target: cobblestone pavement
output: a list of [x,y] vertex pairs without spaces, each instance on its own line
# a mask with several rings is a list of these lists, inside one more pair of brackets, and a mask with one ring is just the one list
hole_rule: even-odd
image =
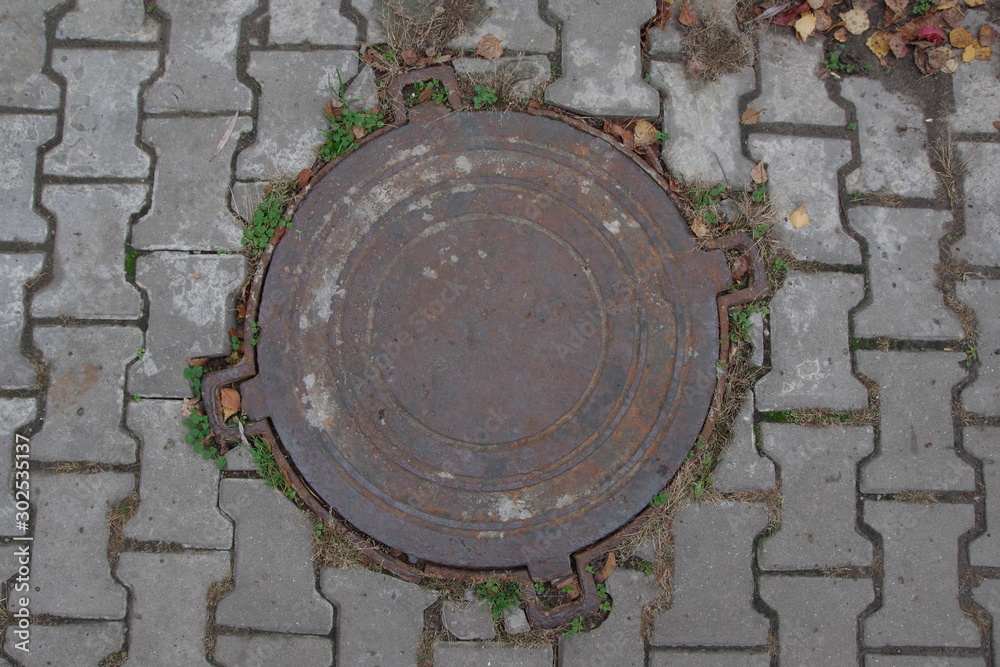
[[[456,45],[470,49],[489,31],[541,73],[562,72],[546,91],[546,101],[587,115],[663,117],[665,163],[678,179],[743,187],[753,163],[767,163],[781,242],[802,262],[773,298],[755,361],[768,369],[750,398],[714,481],[726,500],[690,505],[673,522],[673,600],[642,633],[640,612],[658,593],[649,576],[622,568],[607,583],[615,608],[601,627],[526,649],[500,642],[483,607],[438,603],[436,593],[368,570],[317,568],[311,562],[312,523],[255,475],[240,452],[223,473],[186,446],[180,414],[185,358],[226,354],[232,302],[245,276],[240,231],[231,218],[264,180],[309,166],[331,80],[359,77],[358,43],[381,39],[373,0],[144,0],[0,0],[0,421],[3,438],[0,562],[7,596],[2,664],[33,665],[133,665],[416,665],[482,665],[995,665],[1000,631],[1000,139],[1000,59],[970,63],[924,87],[888,84],[878,76],[816,79],[822,49],[777,31],[756,34],[759,64],[709,84],[686,76],[676,24],[650,33],[650,53],[642,53],[638,29],[654,14],[654,0],[602,3],[567,0],[487,0],[494,13]],[[967,167],[953,201],[942,195],[933,146],[951,136]],[[775,488],[784,498],[776,530],[763,506],[731,495]],[[30,448],[30,516],[25,531],[13,489],[24,478],[21,454]],[[781,422],[806,409],[839,424],[825,427]],[[448,633],[419,649],[426,625],[443,619]],[[786,215],[805,201],[811,224],[795,230]],[[134,507],[139,509],[112,533],[107,510]],[[729,11],[723,0],[695,1],[701,13]],[[234,139],[209,157],[237,111]],[[746,108],[762,110],[760,124],[739,124]],[[974,350],[962,336],[970,324],[979,334]],[[935,269],[947,257],[961,263],[945,274]],[[509,634],[523,628],[516,614],[505,621]],[[108,559],[111,535],[125,548]]]

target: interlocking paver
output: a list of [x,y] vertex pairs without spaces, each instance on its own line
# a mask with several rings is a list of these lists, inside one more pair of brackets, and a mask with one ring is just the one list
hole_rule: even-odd
[[505,50],[538,53],[549,53],[555,49],[556,31],[539,16],[539,3],[535,0],[486,0],[484,8],[486,15],[474,25],[471,31],[457,37],[451,42],[452,46],[463,49],[475,49],[482,37],[489,33],[500,39]]
[[548,7],[562,22],[562,76],[545,90],[545,101],[586,115],[633,117],[655,117],[659,115],[660,103],[656,91],[643,81],[639,30],[656,12],[653,0],[626,0],[613,4],[581,3],[570,0],[550,0]]
[[822,577],[805,577],[767,576],[760,579],[761,598],[778,613],[778,641],[780,648],[779,658],[782,664],[795,665],[847,665],[856,663],[858,650],[857,633],[857,617],[874,599],[873,584],[869,579],[858,580]]
[[516,99],[523,99],[530,98],[536,89],[550,80],[551,75],[550,64],[547,58],[543,56],[515,56],[513,57],[502,57],[491,61],[478,58],[459,58],[454,61],[455,71],[461,74],[482,75],[489,77],[499,75],[504,78],[510,77],[515,80],[511,90],[511,96]]
[[752,646],[766,644],[769,624],[752,606],[754,585],[751,567],[754,537],[767,525],[768,514],[760,507],[742,503],[691,504],[679,513],[674,522],[673,532],[675,544],[673,585],[671,607],[655,617],[651,645],[700,646]]
[[181,423],[181,401],[147,399],[137,404],[129,405],[128,424],[141,440],[141,472],[139,486],[141,504],[136,514],[125,526],[124,536],[144,541],[155,540],[182,544],[187,547],[225,549],[232,545],[232,525],[217,509],[219,477],[219,470],[213,462],[204,460],[184,441],[187,430]]
[[[262,85],[256,141],[239,154],[237,165],[237,178],[268,180],[280,175],[291,176],[312,165],[315,159],[315,147],[323,143],[324,138],[320,130],[327,125],[322,110],[336,91],[339,75],[346,82],[357,71],[358,59],[354,52],[346,51],[323,52],[255,51],[250,58],[248,73]],[[294,77],[287,76],[289,72],[296,72]]]
[[982,658],[968,657],[946,657],[927,655],[866,655],[864,663],[865,667],[985,667],[986,663]]
[[378,44],[386,42],[386,35],[381,19],[383,8],[382,0],[352,0],[351,4],[354,9],[361,17],[365,21],[366,30],[364,35],[359,34],[359,39],[363,39],[370,44]]
[[[335,604],[338,612],[337,641],[338,664],[360,667],[408,667],[416,663],[418,646],[424,626],[423,611],[437,600],[436,594],[413,584],[358,568],[343,570],[324,568],[321,572],[321,588],[325,597]],[[392,633],[371,633],[373,627],[392,627]]]
[[442,607],[441,616],[444,627],[459,640],[491,640],[495,638],[496,634],[490,607],[485,601],[479,600],[462,604],[446,601]]
[[829,98],[823,81],[816,76],[824,57],[823,42],[798,43],[793,32],[773,29],[761,34],[759,40],[759,65],[761,73],[761,94],[749,103],[750,107],[761,111],[761,120],[767,122],[805,123],[843,127],[846,123],[846,113]]
[[131,327],[80,327],[76,328],[40,327],[34,331],[35,341],[50,369],[51,376],[42,430],[32,438],[32,455],[34,459],[46,461],[98,461],[108,463],[133,463],[136,459],[136,443],[133,437],[121,428],[125,367],[141,344],[141,331]]
[[713,652],[650,651],[649,667],[768,667],[771,663],[770,658],[767,654],[755,653]]
[[989,416],[1000,416],[1000,310],[996,303],[996,296],[1000,290],[1000,281],[982,280],[973,280],[968,282],[956,284],[956,294],[959,300],[972,308],[976,315],[976,329],[979,337],[977,353],[979,364],[976,380],[962,389],[960,398],[963,408],[968,411]]
[[[128,319],[141,315],[141,298],[136,288],[126,281],[124,265],[125,257],[124,243],[130,215],[140,209],[144,202],[147,190],[145,186],[89,184],[85,185],[51,185],[43,188],[42,204],[57,217],[52,279],[37,292],[32,302],[31,312],[34,317],[70,316],[87,319]],[[102,220],[95,229],[94,220]]]
[[761,423],[762,448],[775,462],[781,472],[783,500],[781,525],[775,534],[764,541],[758,556],[761,569],[781,570],[831,568],[850,565],[865,566],[872,564],[872,544],[856,530],[855,472],[858,462],[874,448],[874,436],[871,427],[845,427],[815,428],[803,426]]
[[241,17],[253,9],[257,4],[255,0],[233,0],[223,3],[192,3],[185,0],[157,0],[156,7],[170,17],[170,38],[165,64],[165,71],[145,93],[144,108],[146,112],[163,112],[187,110],[200,111],[246,111],[250,109],[251,91],[237,80],[236,47]]
[[856,336],[941,340],[962,338],[962,329],[956,314],[945,306],[942,293],[937,289],[937,277],[934,268],[938,261],[939,248],[935,240],[942,237],[951,215],[941,211],[870,207],[851,208],[849,215],[851,226],[868,240],[869,279],[872,301],[854,313],[854,332]]
[[283,664],[293,658],[296,667],[329,667],[333,662],[333,643],[329,638],[294,635],[272,635],[255,636],[225,635],[218,637],[214,656],[217,663],[225,667],[272,667]]
[[3,443],[0,455],[8,464],[0,468],[0,489],[4,490],[0,496],[0,535],[20,535],[24,533],[15,529],[16,508],[12,492],[15,479],[15,442],[24,443],[22,439],[15,440],[15,432],[35,418],[36,412],[35,399],[11,398],[9,399],[0,399],[0,435]]
[[133,475],[122,473],[76,474],[35,474],[32,478],[32,501],[36,509],[33,521],[35,528],[31,570],[31,613],[36,614],[115,620],[124,618],[126,611],[126,590],[112,578],[106,555],[109,535],[106,517],[108,509],[134,490]]
[[241,285],[245,271],[245,258],[235,255],[191,255],[173,252],[155,252],[137,259],[136,283],[148,291],[150,302],[149,317],[144,356],[130,370],[128,388],[130,393],[151,397],[179,397],[189,395],[188,381],[182,376],[189,358],[227,354],[231,349],[227,333],[231,295]]
[[1000,567],[1000,428],[984,426],[971,426],[964,429],[963,448],[970,454],[980,459],[983,465],[983,475],[985,488],[986,518],[986,532],[973,540],[969,546],[970,564]]
[[48,222],[33,208],[34,188],[32,179],[37,159],[36,148],[55,135],[56,119],[51,116],[16,114],[1,114],[0,119],[0,133],[5,139],[0,146],[0,203],[5,213],[0,219],[0,241],[39,243],[45,240],[48,234]]
[[859,372],[878,382],[881,392],[881,431],[878,451],[861,469],[860,487],[862,492],[880,493],[910,490],[974,490],[974,476],[972,468],[958,457],[954,447],[955,437],[951,413],[951,388],[967,375],[960,363],[962,355],[957,353],[896,351],[892,352],[858,351],[856,365]]
[[0,44],[5,45],[0,51],[0,105],[36,109],[54,109],[59,104],[59,87],[42,73],[46,46],[44,18],[46,13],[62,3],[58,0],[33,0],[25,2],[5,2],[3,6],[4,21],[0,21]]
[[217,605],[216,622],[227,626],[288,633],[325,635],[330,632],[333,622],[333,607],[316,591],[314,570],[312,564],[312,526],[307,517],[283,496],[260,480],[248,479],[225,479],[220,486],[219,506],[235,521],[235,555],[233,573],[236,588]]
[[125,624],[118,622],[94,622],[96,623],[76,624],[71,623],[52,626],[35,625],[30,630],[29,652],[25,653],[14,647],[18,640],[8,628],[5,647],[8,654],[17,658],[21,667],[51,667],[59,665],[98,665],[104,658],[122,648],[125,638]]
[[348,86],[344,96],[350,108],[357,111],[373,110],[378,108],[379,104],[378,88],[375,73],[371,65],[364,65]]
[[607,592],[611,597],[613,606],[609,616],[600,627],[589,632],[570,635],[562,638],[559,644],[560,661],[567,665],[583,665],[588,664],[617,665],[621,667],[645,667],[645,653],[641,639],[640,617],[644,606],[656,599],[662,590],[654,578],[641,572],[619,568],[614,571],[605,582]]
[[[749,137],[750,154],[766,163],[769,176],[768,194],[781,220],[773,229],[783,244],[798,257],[805,260],[839,264],[860,264],[861,254],[857,242],[846,233],[841,223],[837,175],[838,169],[849,161],[851,154],[849,142],[843,140],[756,134]],[[796,230],[787,218],[800,204],[804,204],[809,213],[809,224]]]
[[273,45],[305,44],[352,47],[357,43],[357,27],[340,13],[341,3],[337,0],[269,0],[269,43]]
[[251,126],[248,118],[239,119],[234,129],[233,138],[219,154],[212,157],[218,141],[228,127],[230,119],[218,117],[214,118],[179,118],[146,120],[142,138],[155,149],[158,160],[150,211],[133,226],[132,246],[140,249],[203,250],[213,249],[239,250],[243,231],[224,207],[229,194],[229,163],[236,144],[234,139]]
[[994,165],[1000,164],[1000,145],[987,143],[959,143],[958,147],[959,157],[968,171],[963,180],[962,203],[964,218],[964,236],[955,243],[951,250],[957,258],[974,264],[1000,266],[1000,218],[995,214],[1000,208],[1000,174]]
[[136,143],[138,89],[140,83],[152,74],[157,64],[157,54],[149,51],[90,49],[60,49],[53,52],[52,68],[66,78],[66,112],[61,142],[44,156],[44,170],[46,174],[94,177],[146,177],[151,159]]
[[467,667],[471,665],[487,665],[491,667],[549,667],[553,664],[552,648],[545,646],[526,648],[517,648],[477,642],[437,642],[434,646],[434,667]]
[[754,410],[753,395],[749,394],[735,420],[733,431],[726,449],[721,456],[719,463],[712,475],[713,485],[716,490],[725,493],[773,489],[775,485],[774,466],[772,461],[758,451],[754,431],[753,414]]
[[948,121],[952,132],[979,132],[993,134],[995,130],[992,124],[997,109],[1000,104],[1000,92],[994,84],[1000,74],[1000,61],[993,59],[987,62],[980,61],[968,63],[972,67],[962,67],[953,74],[953,88],[955,100],[955,110]]
[[[695,184],[729,183],[739,188],[749,181],[749,172],[754,165],[741,153],[738,98],[754,88],[753,72],[749,70],[727,75],[715,82],[702,82],[691,79],[681,63],[655,63],[650,64],[650,81],[663,95],[663,126],[670,139],[663,142],[661,153],[664,161],[673,175]],[[712,113],[705,113],[705,109],[713,109]]]
[[926,148],[927,140],[923,111],[902,94],[887,90],[879,80],[863,77],[848,77],[841,82],[842,96],[855,104],[861,153],[860,171],[846,177],[847,190],[886,191],[906,197],[933,197],[937,180],[930,166]]
[[505,610],[503,617],[503,622],[504,628],[509,635],[515,635],[530,631],[531,627],[527,619],[526,613],[520,607],[512,607]]
[[[129,660],[150,667],[175,667],[179,665],[210,665],[205,658],[205,632],[207,616],[206,598],[211,584],[224,578],[229,571],[229,553],[220,551],[209,551],[197,553],[121,553],[116,571],[117,576],[131,591],[129,646]],[[180,615],[176,610],[185,610]]]
[[76,5],[60,20],[55,36],[60,39],[86,39],[90,40],[147,42],[157,38],[159,31],[159,25],[144,8],[142,0],[77,0]]
[[882,535],[884,581],[880,608],[863,621],[864,642],[867,647],[896,646],[979,646],[979,633],[970,619],[962,613],[958,603],[957,541],[973,524],[973,509],[971,505],[921,505],[906,503],[869,501],[864,503],[864,520]]
[[756,385],[757,410],[782,410],[802,408],[859,409],[867,407],[867,393],[863,385],[851,374],[849,349],[847,312],[860,301],[863,293],[863,280],[861,276],[835,273],[810,274],[791,270],[771,303],[771,356],[772,370]]
[[44,257],[38,254],[0,254],[0,264],[4,269],[0,274],[0,356],[0,388],[7,389],[29,388],[35,385],[37,373],[32,363],[20,353],[20,349],[23,327],[25,284],[37,276],[42,269]]
[[1000,625],[997,621],[1000,616],[1000,579],[988,579],[981,582],[977,587],[973,589],[973,599],[987,610],[993,618],[993,636],[992,638],[994,647],[1000,646]]

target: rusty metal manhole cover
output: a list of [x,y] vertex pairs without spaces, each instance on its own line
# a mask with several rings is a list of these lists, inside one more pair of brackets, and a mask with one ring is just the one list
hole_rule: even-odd
[[720,334],[719,295],[733,279],[722,251],[699,251],[690,230],[653,174],[606,140],[563,121],[525,113],[414,113],[409,123],[369,141],[314,182],[293,218],[293,227],[273,251],[260,296],[256,376],[241,385],[244,409],[252,420],[269,420],[295,470],[314,494],[356,529],[418,561],[458,568],[525,568],[538,582],[573,573],[571,555],[610,534],[641,512],[674,474],[704,426],[717,388]]

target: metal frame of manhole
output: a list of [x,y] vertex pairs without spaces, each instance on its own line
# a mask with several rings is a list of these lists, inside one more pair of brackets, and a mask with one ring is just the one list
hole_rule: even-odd
[[[323,167],[296,200],[293,230],[272,239],[253,275],[244,322],[259,321],[259,345],[245,345],[241,362],[202,378],[205,410],[218,443],[236,443],[247,433],[266,439],[283,473],[305,503],[384,570],[415,583],[429,577],[473,580],[498,575],[520,581],[530,622],[537,627],[552,627],[598,611],[597,583],[586,568],[648,520],[650,498],[667,484],[698,439],[712,431],[726,381],[716,362],[728,358],[728,308],[767,295],[767,278],[752,240],[739,234],[713,240],[700,249],[656,171],[602,133],[575,119],[545,109],[524,113],[448,112],[428,102],[407,111],[401,99],[405,85],[438,78],[446,85],[452,110],[462,108],[454,69],[437,67],[404,74],[391,87],[395,123],[366,137],[359,149]],[[580,598],[556,609],[542,609],[531,584],[575,575],[580,583]],[[220,389],[239,383],[250,425],[231,429],[220,418]],[[412,323],[413,308],[446,301],[454,312]],[[386,365],[377,351],[413,326],[418,330]],[[485,402],[505,415],[490,431],[483,430]],[[450,275],[470,294],[444,296]],[[725,292],[748,267],[748,287]],[[730,266],[724,250],[740,250],[744,259]],[[586,321],[588,336],[573,329]]]

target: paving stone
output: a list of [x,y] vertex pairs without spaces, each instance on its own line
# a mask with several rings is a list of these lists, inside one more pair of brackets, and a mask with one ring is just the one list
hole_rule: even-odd
[[814,274],[790,271],[783,285],[774,296],[770,304],[771,350],[772,370],[756,384],[755,396],[758,410],[765,411],[805,408],[823,408],[835,410],[864,409],[867,405],[867,393],[864,387],[851,373],[848,339],[848,311],[860,301],[863,294],[863,277],[858,275],[828,273]]
[[[35,399],[19,398],[2,398],[0,402],[0,437],[3,443],[0,447],[0,460],[8,463],[0,467],[0,487],[3,491],[0,497],[0,535],[23,535],[24,531],[15,529],[16,510],[12,493],[14,479],[15,443],[23,444],[25,440],[17,440],[15,434],[17,430],[35,419],[36,413]],[[22,446],[18,451],[24,451]],[[30,442],[28,445],[30,455]]]
[[202,458],[185,441],[186,430],[181,421],[181,402],[148,399],[128,407],[128,425],[138,436],[142,444],[139,489],[141,504],[135,516],[125,525],[124,536],[144,541],[155,540],[176,543],[192,548],[229,549],[232,544],[232,525],[218,510],[218,488],[220,473],[215,464]]
[[549,0],[548,9],[562,21],[562,77],[546,88],[545,101],[585,115],[653,118],[660,114],[660,102],[656,91],[643,81],[639,30],[655,13],[655,2],[651,0],[623,0],[613,4],[581,3],[574,0]]
[[848,77],[841,81],[842,96],[855,104],[861,155],[861,169],[849,175],[845,182],[848,190],[887,191],[906,197],[933,197],[938,182],[931,168],[926,150],[927,142],[924,117],[920,109],[904,95],[886,90],[881,82],[874,78],[862,77]]
[[962,329],[956,314],[945,306],[942,293],[937,289],[938,278],[934,268],[940,256],[936,240],[942,236],[952,216],[944,212],[921,209],[903,209],[868,207],[859,207],[849,210],[851,226],[868,240],[870,285],[872,293],[872,301],[858,310],[853,318],[855,335],[866,337],[886,336],[891,338],[947,340],[962,338]]
[[[343,570],[323,568],[321,572],[321,588],[324,596],[335,604],[338,610],[337,645],[338,656],[337,663],[354,667],[408,667],[417,663],[417,650],[423,630],[423,611],[437,599],[436,594],[413,584],[358,568]],[[393,628],[391,633],[372,633],[371,629],[376,627]]]
[[216,118],[179,118],[146,120],[143,131],[143,140],[153,146],[158,159],[150,211],[133,226],[132,247],[144,249],[205,250],[211,249],[240,250],[242,241],[242,230],[225,207],[230,185],[229,163],[236,146],[235,138],[251,127],[249,117],[237,121],[230,143],[216,157],[211,157],[219,140],[232,119]]
[[264,191],[268,183],[265,181],[254,181],[250,182],[235,182],[231,189],[230,205],[233,211],[245,220],[251,220],[258,206],[265,196]]
[[968,453],[982,461],[985,490],[986,514],[986,531],[970,543],[969,548],[970,564],[977,565],[1000,567],[1000,428],[985,426],[969,426],[964,429],[963,447]]
[[618,568],[608,578],[605,583],[613,605],[609,616],[599,627],[587,632],[562,637],[559,642],[559,656],[564,665],[584,665],[588,664],[615,665],[622,667],[645,667],[645,657],[640,618],[644,606],[656,600],[661,592],[658,582],[652,577],[637,571]]
[[216,662],[224,667],[273,667],[287,663],[293,659],[295,667],[329,667],[333,662],[333,642],[328,638],[290,635],[232,636],[223,635],[218,637],[214,656]]
[[989,61],[977,61],[963,64],[952,76],[952,83],[955,102],[955,110],[948,122],[952,132],[977,132],[993,134],[995,130],[991,122],[996,119],[996,109],[1000,107],[1000,92],[995,84],[1000,76],[1000,61],[993,59]]
[[182,374],[189,358],[227,354],[231,350],[227,332],[230,317],[226,310],[231,307],[232,294],[242,283],[245,271],[245,258],[235,255],[212,256],[165,252],[155,252],[137,259],[136,283],[148,291],[150,301],[148,326],[145,343],[146,353],[131,369],[128,386],[129,392],[147,397],[179,397],[191,394],[188,383]]
[[42,461],[98,461],[106,463],[132,463],[136,461],[136,440],[121,427],[124,398],[125,367],[134,357],[143,340],[138,328],[112,327],[77,327],[73,328],[39,327],[34,330],[35,343],[49,366],[51,376],[42,430],[32,438],[32,459]]
[[197,553],[149,553],[129,552],[121,553],[116,571],[117,576],[131,591],[129,646],[128,660],[149,667],[174,667],[178,665],[210,665],[205,658],[205,636],[207,617],[206,600],[210,584],[223,579],[229,572],[229,553],[222,551]]
[[[332,95],[330,85],[337,86],[338,72],[343,80],[349,80],[357,70],[357,53],[350,51],[322,52],[301,52],[257,51],[251,55],[248,73],[261,84],[256,142],[240,153],[237,163],[237,178],[269,180],[277,175],[295,175],[301,170],[312,166],[315,159],[315,148],[325,140],[320,130],[327,124],[322,111]],[[294,77],[287,76],[290,71],[297,73]]]
[[707,652],[661,651],[650,651],[649,667],[767,667],[771,664],[769,656],[765,653]]
[[884,584],[881,607],[863,622],[864,643],[868,647],[893,646],[979,646],[980,638],[974,624],[961,610],[958,603],[957,540],[974,525],[974,511],[972,505],[920,505],[909,503],[866,501],[864,505],[865,521],[882,535]]
[[304,513],[262,480],[248,479],[226,479],[221,483],[219,505],[234,520],[236,528],[235,541],[236,550],[234,570],[235,590],[217,604],[216,622],[222,625],[268,631],[302,634],[328,634],[333,624],[332,606],[316,591],[314,570],[311,562],[312,550],[312,525]]
[[864,663],[865,667],[986,667],[983,658],[967,657],[945,657],[922,655],[905,656],[901,655],[866,655]]
[[754,538],[767,525],[768,515],[761,507],[742,503],[691,504],[679,513],[673,524],[675,548],[672,600],[670,608],[655,617],[651,645],[746,646],[766,644],[769,624],[752,606],[754,583],[751,568]]
[[197,111],[249,111],[252,91],[237,80],[236,71],[237,65],[236,50],[241,17],[256,8],[256,0],[233,0],[223,3],[192,3],[185,0],[157,0],[157,8],[168,15],[171,21],[170,36],[163,75],[155,81],[145,93],[144,110],[152,113],[188,110]]
[[551,77],[551,70],[549,60],[543,56],[502,57],[491,61],[478,58],[460,58],[453,61],[454,67],[459,74],[467,74],[473,76],[475,81],[499,75],[505,78],[511,76],[516,80],[511,91],[511,96],[516,99],[529,99],[537,88],[549,82]]
[[459,605],[449,601],[445,602],[442,609],[442,621],[445,628],[459,640],[492,640],[497,636],[490,607],[485,601],[480,600]]
[[[0,219],[0,241],[38,243],[45,241],[48,235],[48,222],[33,209],[35,164],[37,160],[36,147],[53,137],[56,130],[56,119],[52,116],[0,114],[0,135],[5,139],[0,145],[0,205],[5,213]],[[4,75],[0,67],[0,78]]]
[[[754,89],[754,76],[752,70],[726,75],[714,82],[698,81],[691,78],[680,63],[655,63],[650,63],[650,81],[664,96],[663,108],[664,130],[671,138],[663,143],[661,154],[672,174],[688,182],[703,184],[729,183],[738,187],[749,181],[749,172],[753,165],[740,151],[740,135],[738,101],[740,96]],[[705,109],[712,109],[712,113],[705,113]]]
[[759,53],[758,61],[761,72],[761,94],[749,103],[750,107],[761,111],[762,121],[769,122],[804,123],[842,127],[846,125],[846,113],[828,97],[824,82],[816,76],[824,57],[823,43],[816,41],[804,43],[797,40],[792,32],[773,29],[761,32],[758,43]]
[[857,634],[857,617],[874,599],[872,581],[821,577],[769,577],[760,578],[760,591],[762,599],[778,613],[778,644],[780,648],[779,659],[783,665],[843,665],[856,664],[858,651]]
[[52,68],[66,78],[66,105],[62,141],[44,156],[44,172],[53,175],[100,177],[146,177],[150,166],[150,158],[136,143],[138,89],[141,82],[151,75],[157,64],[157,53],[150,51],[87,49],[58,49],[53,52]]
[[968,411],[989,416],[1000,416],[1000,311],[997,307],[996,295],[1000,292],[1000,281],[972,280],[967,283],[956,283],[956,294],[959,300],[972,308],[976,314],[976,329],[979,336],[978,343],[978,354],[979,364],[977,378],[963,389],[960,396],[963,408]]
[[350,109],[357,111],[364,111],[377,109],[380,105],[375,72],[370,65],[364,65],[345,91],[345,98]]
[[245,446],[236,446],[228,451],[224,457],[227,459],[226,470],[234,471],[257,470],[257,467],[252,458],[248,450]]
[[509,635],[515,635],[524,633],[530,631],[531,627],[527,619],[525,612],[519,607],[511,607],[504,611],[503,618],[504,628]]
[[758,310],[750,315],[749,320],[750,325],[749,338],[751,346],[751,353],[750,360],[753,365],[759,367],[764,366],[764,346],[765,326],[761,312]]
[[487,14],[474,27],[472,31],[456,37],[449,45],[455,48],[474,50],[483,36],[491,33],[500,40],[505,50],[538,53],[548,53],[554,51],[556,40],[556,31],[540,17],[538,1],[534,0],[486,0],[484,4]]
[[1000,208],[1000,173],[995,166],[1000,163],[1000,145],[985,143],[958,143],[959,159],[966,163],[967,173],[963,180],[964,235],[951,249],[955,257],[973,264],[1000,266],[1000,217],[996,213]]
[[31,613],[95,619],[123,619],[126,612],[126,590],[112,578],[106,555],[109,533],[106,518],[107,511],[131,492],[134,486],[134,476],[123,473],[70,474],[32,474],[32,500],[35,507],[31,581],[32,585]]
[[62,665],[98,665],[104,658],[122,648],[125,639],[124,624],[113,622],[96,622],[92,623],[67,623],[54,626],[33,625],[30,629],[29,653],[14,648],[19,639],[14,634],[12,629],[8,629],[5,648],[8,654],[17,658],[23,667],[46,667]]
[[[677,20],[680,5],[672,5],[668,8],[672,15],[665,29],[651,28],[647,34],[650,44],[650,54],[653,58],[680,54],[684,53],[683,39],[685,30]],[[731,0],[703,0],[697,4],[697,11],[703,22],[720,22],[729,28],[735,36],[741,39],[745,42],[748,49],[752,49],[753,45],[747,36],[738,29],[736,18],[735,5]]]
[[874,435],[871,427],[842,427],[820,428],[768,423],[761,423],[761,434],[764,451],[773,459],[781,472],[783,500],[781,525],[774,535],[764,540],[758,558],[761,569],[783,570],[833,568],[844,566],[869,566],[873,555],[872,544],[856,530],[855,472],[859,461],[874,449]]
[[774,466],[770,459],[761,455],[756,446],[753,418],[754,412],[753,396],[751,392],[747,397],[734,423],[732,436],[712,476],[713,487],[724,494],[743,491],[770,490],[775,487]]
[[356,12],[364,19],[366,26],[366,30],[364,36],[359,29],[359,39],[371,44],[381,44],[386,42],[386,34],[381,20],[383,4],[381,0],[352,0],[351,5]]
[[0,254],[0,262],[2,281],[0,281],[0,360],[0,389],[16,389],[33,387],[36,381],[36,371],[34,365],[20,353],[20,348],[24,318],[25,284],[38,275],[42,269],[44,256],[39,254]]
[[1000,579],[984,579],[977,587],[973,589],[972,594],[974,601],[986,608],[993,618],[993,633],[992,640],[994,648],[1000,646],[1000,625],[997,621],[1000,616]]
[[[750,152],[754,157],[765,162],[769,174],[768,194],[781,220],[773,229],[782,243],[798,257],[804,260],[838,264],[861,264],[861,254],[857,242],[845,232],[841,222],[837,175],[838,169],[849,161],[851,154],[850,143],[843,140],[754,134],[749,137]],[[807,226],[797,229],[789,222],[789,215],[801,204],[805,204],[811,218]],[[745,182],[747,172],[738,173],[737,182]]]
[[878,382],[881,390],[881,433],[878,451],[860,470],[860,488],[862,492],[883,493],[911,490],[974,490],[974,470],[958,457],[954,447],[955,437],[951,413],[951,388],[966,376],[966,371],[959,364],[963,357],[960,353],[896,351],[892,352],[857,351],[856,362],[857,371]]
[[45,13],[61,4],[61,0],[32,0],[24,2],[5,2],[3,6],[4,21],[0,21],[0,44],[5,45],[0,51],[0,105],[36,109],[52,109],[59,105],[60,92],[58,86],[50,79],[41,73],[44,62],[46,47],[45,28]]
[[[518,648],[478,642],[435,642],[434,647],[434,667],[468,667],[472,665],[495,667],[550,667],[553,663],[553,652],[551,647],[541,646],[530,648]],[[563,663],[568,665],[573,663]]]
[[356,25],[340,14],[340,0],[270,0],[269,9],[270,17],[269,44],[311,44],[316,45],[354,47],[358,39]]
[[126,281],[124,267],[125,253],[124,246],[130,215],[144,204],[147,186],[88,184],[84,185],[46,185],[42,192],[42,204],[56,216],[56,230],[51,280],[38,291],[32,301],[31,311],[34,317],[69,316],[86,319],[126,319],[139,317],[143,308],[138,290]]
[[76,5],[60,20],[56,33],[57,39],[84,39],[114,41],[131,41],[146,42],[155,40],[159,33],[159,25],[145,10],[142,0],[77,0]]

